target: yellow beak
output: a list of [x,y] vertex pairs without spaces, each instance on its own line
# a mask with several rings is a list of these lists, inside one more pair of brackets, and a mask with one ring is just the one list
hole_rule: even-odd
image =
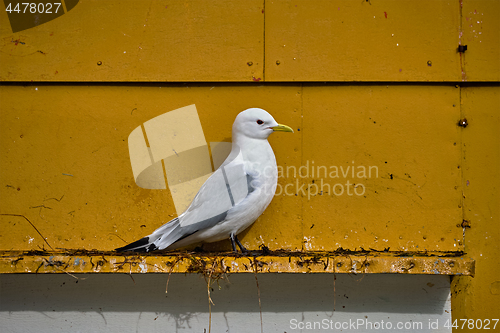
[[273,131],[290,132],[294,133],[293,129],[286,125],[280,124],[277,125],[279,126],[272,127]]

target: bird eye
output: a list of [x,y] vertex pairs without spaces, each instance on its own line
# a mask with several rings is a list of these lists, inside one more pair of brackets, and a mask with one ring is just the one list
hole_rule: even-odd
[[258,121],[257,119],[257,124],[261,125],[261,124],[265,123],[263,121],[259,119]]

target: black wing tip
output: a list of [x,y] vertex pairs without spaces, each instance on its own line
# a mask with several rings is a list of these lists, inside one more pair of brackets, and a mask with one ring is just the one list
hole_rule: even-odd
[[115,249],[116,252],[148,252],[156,250],[157,248],[154,244],[150,244],[149,241],[149,237],[145,237],[141,239],[131,243],[125,246],[118,248]]

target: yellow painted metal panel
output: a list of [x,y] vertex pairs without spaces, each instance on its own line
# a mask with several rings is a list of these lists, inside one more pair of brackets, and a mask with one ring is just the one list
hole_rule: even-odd
[[465,51],[461,60],[463,70],[462,79],[468,81],[500,81],[500,2],[495,0],[464,0],[462,10],[462,18],[461,45],[467,45],[467,51]]
[[288,1],[266,1],[266,28],[266,81],[453,81],[460,80],[460,64],[457,49],[459,40],[460,6],[459,1],[438,1],[430,0],[413,2],[392,0],[381,1],[321,0],[307,1],[292,0]]
[[474,261],[466,257],[448,256],[444,254],[414,255],[410,257],[387,254],[358,255],[323,253],[282,253],[275,255],[236,256],[221,254],[214,256],[202,256],[192,253],[180,253],[176,255],[162,256],[123,256],[106,253],[74,253],[33,254],[19,253],[1,254],[0,259],[0,272],[5,273],[138,273],[200,273],[206,276],[218,276],[222,274],[239,273],[345,273],[361,274],[384,273],[424,274],[463,275],[474,275]]
[[310,173],[315,170],[315,175],[311,175],[306,180],[310,190],[303,198],[304,233],[305,250],[323,250],[340,247],[352,249],[360,249],[428,251],[452,251],[463,250],[462,228],[456,226],[462,222],[462,199],[460,157],[460,129],[457,125],[460,116],[459,99],[459,89],[452,86],[383,86],[305,85],[304,90],[303,145],[302,165],[310,164]]
[[[500,13],[499,2],[491,0],[465,0],[461,10],[458,2],[436,1],[431,0],[409,4],[398,1],[307,1],[265,2],[256,0],[241,2],[226,0],[215,3],[193,0],[180,2],[103,1],[81,0],[76,7],[58,18],[36,27],[13,34],[5,11],[0,11],[0,62],[0,80],[7,81],[264,81],[499,81],[499,44],[500,24],[496,18]],[[459,43],[468,44],[468,50],[461,56],[456,50]],[[267,60],[264,74],[264,52]]]
[[227,0],[214,2],[194,0],[190,1],[164,1],[108,0],[104,1],[82,0],[70,11],[58,18],[34,28],[12,33],[3,5],[0,14],[0,81],[228,81],[249,81],[263,79],[264,33],[263,0],[254,0],[242,2]]
[[500,267],[497,262],[500,255],[500,114],[500,86],[490,87],[478,86],[462,88],[462,112],[468,123],[467,127],[463,129],[463,149],[464,217],[468,222],[469,227],[465,228],[465,249],[469,256],[476,260],[476,275],[475,279],[467,278],[454,278],[452,285],[452,313],[455,319],[469,318],[474,320],[498,318],[500,299]]
[[[243,245],[254,250],[263,244],[271,249],[333,251],[340,247],[352,250],[368,249],[400,251],[462,251],[462,228],[455,226],[462,222],[460,166],[459,89],[454,87],[400,86],[396,87],[376,86],[229,86],[221,85],[141,87],[127,86],[1,86],[0,174],[0,213],[23,216],[0,216],[2,233],[0,237],[1,250],[33,250],[46,245],[33,226],[37,228],[53,248],[96,249],[107,251],[146,235],[175,216],[175,208],[169,190],[145,190],[135,184],[128,153],[127,137],[132,131],[149,119],[186,105],[196,104],[207,142],[230,141],[232,121],[239,111],[254,106],[266,108],[280,121],[298,130],[293,134],[274,133],[270,140],[276,153],[280,174],[277,195],[265,213],[242,236]],[[205,250],[229,250],[229,241],[205,246]]]
[[[146,121],[164,113],[191,104],[196,105],[207,142],[230,141],[232,124],[237,113],[249,107],[261,107],[270,111],[279,122],[298,128],[301,121],[300,107],[301,103],[300,87],[254,87],[250,86],[226,86],[222,85],[138,87],[134,86],[56,86],[50,85],[0,86],[0,154],[2,158],[0,162],[0,213],[24,215],[40,231],[54,249],[61,248],[111,250],[148,234],[174,217],[175,208],[168,190],[146,190],[135,185],[129,157],[127,138],[131,132]],[[272,204],[251,229],[243,233],[242,244],[256,250],[262,242],[271,248],[301,249],[302,241],[300,197],[276,197]],[[48,247],[27,220],[19,216],[0,216],[0,250],[27,250]],[[301,136],[299,132],[294,134],[275,133],[270,139],[280,165],[300,165]],[[208,249],[230,249],[229,241],[206,247]],[[293,182],[283,178],[280,183]]]

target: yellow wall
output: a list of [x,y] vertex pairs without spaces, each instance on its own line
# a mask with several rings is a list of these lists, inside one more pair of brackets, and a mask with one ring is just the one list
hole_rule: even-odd
[[[232,122],[238,112],[251,105],[268,109],[278,120],[298,130],[292,135],[274,133],[270,140],[282,171],[277,195],[269,209],[242,238],[252,249],[263,243],[272,249],[334,250],[340,247],[353,250],[363,248],[421,251],[463,251],[462,228],[455,227],[461,220],[460,128],[456,125],[460,115],[459,90],[453,86],[330,86],[238,86],[224,85],[147,87],[14,85],[3,87],[0,95],[7,112],[2,112],[2,179],[6,185],[1,188],[4,212],[26,215],[56,247],[111,250],[124,244],[120,238],[130,241],[150,232],[173,217],[175,210],[168,191],[142,189],[135,185],[130,164],[127,140],[130,132],[145,121],[165,112],[192,103],[196,104],[208,143],[230,140]],[[20,228],[19,219],[4,217],[3,249],[28,250],[43,243],[39,236],[32,240],[32,227]],[[427,224],[422,221],[441,221]]]
[[[109,250],[146,235],[176,214],[169,191],[144,190],[134,184],[126,140],[133,129],[148,120],[176,108],[196,104],[207,142],[230,141],[230,128],[236,114],[247,107],[265,107],[279,121],[296,129],[294,135],[273,134],[270,140],[283,172],[278,184],[290,194],[277,196],[263,216],[242,236],[242,242],[252,249],[264,244],[271,249],[330,251],[338,249],[430,252],[464,251],[476,261],[476,276],[453,278],[453,318],[492,318],[498,311],[500,283],[497,263],[499,235],[500,98],[498,82],[500,78],[500,2],[492,0],[436,1],[403,2],[399,1],[221,1],[213,3],[192,0],[175,2],[109,1],[80,1],[74,9],[43,25],[12,34],[6,12],[0,10],[0,152],[0,213],[26,216],[53,248]],[[1,216],[0,248],[3,252],[37,250],[48,246],[23,216]],[[330,177],[330,167],[376,167],[377,175]],[[329,168],[328,175],[311,174],[312,166]],[[206,247],[213,250],[229,250],[228,241]],[[332,194],[334,184],[342,184],[345,194]],[[360,190],[363,185],[364,195],[347,195],[348,191]],[[467,45],[466,53],[457,53],[458,44]],[[309,174],[292,174],[305,165]],[[468,127],[457,126],[462,118],[467,118]],[[470,221],[470,228],[462,228],[462,220]]]
[[500,87],[471,86],[462,89],[462,112],[470,124],[463,132],[463,141],[462,158],[464,162],[463,177],[464,209],[463,213],[464,219],[470,221],[470,229],[465,229],[465,251],[476,260],[476,274],[474,278],[466,277],[454,277],[452,285],[452,302],[453,310],[460,314],[459,318],[481,319],[494,318],[498,317],[498,306],[500,298],[500,271],[497,259],[500,252],[500,200],[499,191],[500,179],[499,175],[500,155]]

